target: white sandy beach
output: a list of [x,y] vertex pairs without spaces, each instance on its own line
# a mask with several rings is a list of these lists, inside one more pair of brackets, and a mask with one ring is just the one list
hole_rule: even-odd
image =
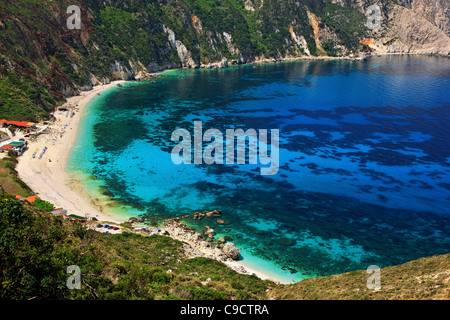
[[[95,204],[84,192],[78,182],[71,179],[66,171],[66,164],[70,149],[76,140],[78,127],[82,115],[90,100],[101,92],[126,81],[117,81],[107,85],[100,85],[87,92],[83,92],[78,96],[70,97],[65,104],[75,106],[73,117],[66,116],[66,112],[55,112],[56,121],[50,124],[48,128],[49,133],[42,134],[34,141],[29,141],[28,150],[20,157],[16,169],[21,179],[42,199],[54,204],[55,208],[64,208],[68,213],[91,218],[95,217],[100,221],[114,222],[118,224],[125,221],[104,211],[102,207]],[[279,282],[283,282],[262,272],[234,261],[226,263],[229,267],[241,273],[254,274],[260,278]],[[47,148],[41,159],[38,159],[45,147]]]
[[[42,199],[51,202],[57,208],[62,208],[68,211],[68,214],[72,214],[89,217],[95,217],[99,220],[108,221],[119,223],[120,220],[103,212],[101,208],[93,204],[92,201],[83,196],[80,187],[76,182],[71,180],[66,170],[66,163],[70,149],[76,139],[78,126],[84,110],[91,99],[103,91],[124,82],[125,81],[117,81],[110,84],[96,86],[93,90],[86,92],[82,92],[81,95],[68,98],[66,105],[73,105],[77,110],[73,117],[66,117],[66,111],[61,114],[56,111],[54,115],[56,119],[55,123],[50,124],[47,130],[51,132],[38,136],[36,141],[29,141],[28,150],[19,158],[19,162],[16,168],[21,179]],[[44,147],[48,147],[41,159],[38,158],[44,149]],[[36,157],[31,156],[36,152]]]

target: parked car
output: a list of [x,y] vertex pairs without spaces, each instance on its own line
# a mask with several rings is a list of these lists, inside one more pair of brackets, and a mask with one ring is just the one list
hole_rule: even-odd
[[119,230],[120,228],[116,226],[112,229],[115,230]]
[[108,229],[113,229],[114,227],[113,226],[109,226]]
[[102,224],[98,224],[97,227],[98,228],[102,228],[104,226]]
[[104,228],[108,228],[110,226],[106,224],[105,223]]

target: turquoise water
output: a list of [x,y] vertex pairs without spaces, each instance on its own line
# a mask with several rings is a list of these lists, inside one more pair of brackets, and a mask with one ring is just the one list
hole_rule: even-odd
[[[152,82],[132,83],[103,93],[92,101],[82,120],[79,136],[71,152],[67,170],[79,178],[90,193],[123,217],[142,215],[152,224],[159,224],[163,219],[199,211],[219,209],[229,224],[220,226],[213,217],[202,220],[184,219],[202,232],[204,224],[213,227],[219,236],[228,235],[241,250],[243,263],[262,269],[285,281],[365,269],[370,265],[387,266],[401,263],[424,256],[449,252],[450,244],[450,92],[450,59],[434,57],[388,56],[371,58],[363,62],[339,61],[303,61],[257,66],[242,66],[216,70],[183,70],[166,72],[164,77]],[[214,127],[225,134],[226,129],[278,129],[280,133],[280,168],[276,175],[260,175],[261,164],[229,165],[186,164],[174,165],[170,153],[177,143],[171,140],[172,131],[182,128],[194,135],[194,119],[203,121],[203,132]]]

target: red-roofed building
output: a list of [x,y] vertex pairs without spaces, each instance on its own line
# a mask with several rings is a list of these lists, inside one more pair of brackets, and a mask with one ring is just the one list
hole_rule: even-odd
[[0,147],[0,152],[5,152],[11,150],[15,149],[14,148],[14,146],[12,145],[7,144],[9,145],[4,145]]
[[38,195],[37,195],[26,197],[25,198],[19,195],[16,195],[16,198],[20,200],[24,199],[25,200],[26,200],[31,203],[33,203],[38,197]]
[[32,203],[39,197],[36,195],[32,196],[30,196],[25,198],[28,202]]
[[17,152],[17,155],[20,156],[23,152],[27,145],[27,143],[26,142],[18,141],[14,141],[0,147],[0,152],[6,152],[13,151]]
[[19,127],[31,127],[35,125],[34,123],[26,121],[10,121],[3,119],[1,120],[0,121],[0,126],[4,127],[7,125],[11,125]]

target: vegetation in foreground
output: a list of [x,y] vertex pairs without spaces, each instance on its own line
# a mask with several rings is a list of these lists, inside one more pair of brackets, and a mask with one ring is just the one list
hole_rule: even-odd
[[[0,269],[0,299],[179,299],[224,300],[233,298],[240,299],[266,299],[266,289],[273,287],[273,283],[261,280],[255,276],[241,275],[217,261],[204,258],[186,259],[183,252],[182,243],[165,236],[154,236],[146,237],[134,234],[106,234],[87,229],[79,223],[72,223],[61,216],[54,216],[14,197],[3,192],[0,195]],[[72,265],[78,266],[81,271],[81,289],[69,290],[66,285],[68,277],[67,268]]]
[[[238,274],[220,262],[206,258],[186,259],[182,243],[166,236],[143,236],[136,234],[106,234],[86,229],[82,224],[70,222],[63,217],[53,215],[4,192],[0,192],[0,299],[24,300],[31,299],[109,299],[220,300],[234,299],[247,300],[272,299],[450,299],[450,254],[419,259],[402,265],[381,269],[381,290],[366,289],[368,274],[364,271],[356,271],[332,276],[308,279],[296,284],[280,285],[260,279],[253,275]],[[66,285],[68,277],[67,268],[72,265],[78,266],[81,271],[81,288],[69,290]]]

